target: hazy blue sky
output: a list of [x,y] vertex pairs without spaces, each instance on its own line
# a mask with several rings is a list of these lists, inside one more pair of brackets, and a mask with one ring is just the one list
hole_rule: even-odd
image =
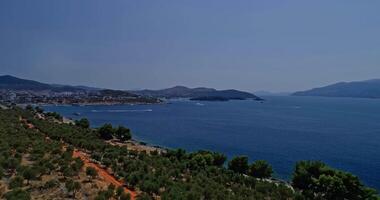
[[291,91],[329,84],[338,81],[380,78],[380,0],[321,0],[315,1],[303,0],[293,1],[249,0],[245,1],[233,0],[149,0],[5,0],[0,0],[0,74],[9,74],[46,82],[76,84],[124,89],[147,88],[162,88],[176,85],[205,86],[220,88],[234,88],[252,91],[258,90]]

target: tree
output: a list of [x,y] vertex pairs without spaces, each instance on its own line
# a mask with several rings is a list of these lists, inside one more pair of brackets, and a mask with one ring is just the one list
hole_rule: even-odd
[[77,120],[75,121],[75,125],[79,127],[84,128],[86,129],[90,127],[90,123],[88,119],[87,118],[83,118],[79,120]]
[[124,188],[120,186],[116,189],[116,194],[119,198],[123,193],[124,195]]
[[63,118],[59,113],[55,112],[49,112],[45,114],[47,115],[47,116],[55,118],[57,120],[62,121]]
[[37,113],[43,113],[44,111],[42,108],[37,106],[35,109]]
[[121,194],[119,199],[122,200],[130,200],[131,198],[131,197],[130,193],[123,193]]
[[0,181],[4,175],[4,171],[2,167],[0,167]]
[[228,163],[228,169],[229,169],[237,173],[244,174],[247,172],[248,168],[248,157],[246,156],[238,156],[234,158]]
[[96,178],[98,174],[95,168],[91,167],[87,167],[86,170],[86,175],[90,177],[92,178],[90,179],[92,179]]
[[24,108],[29,111],[33,111],[33,106],[32,105],[28,105]]
[[270,178],[273,172],[273,170],[272,168],[266,161],[262,160],[257,160],[249,166],[248,175],[252,176],[256,178]]
[[14,190],[13,190],[9,192],[7,192],[4,196],[6,200],[30,200],[31,198],[30,194],[28,194],[30,193],[21,189],[16,189]]
[[218,153],[213,153],[213,157],[214,163],[215,166],[219,166],[219,167],[223,166],[227,158],[224,154]]
[[25,177],[23,178],[27,180],[27,185],[29,185],[29,181],[36,178],[36,171],[30,167],[28,167],[23,171],[22,176]]
[[141,190],[150,194],[158,193],[159,188],[160,188],[157,182],[152,179],[147,179],[143,181],[142,181],[140,185],[139,186],[139,187]]
[[65,186],[68,192],[72,192],[73,194],[74,199],[75,197],[75,195],[77,191],[81,188],[81,186],[79,182],[74,182],[73,180],[69,179],[70,180],[66,181]]
[[352,174],[336,170],[319,161],[302,161],[297,163],[293,176],[292,182],[294,187],[301,190],[306,197],[312,199],[376,199],[376,191],[370,188],[365,187],[360,181],[358,177],[352,175]]
[[110,197],[114,196],[115,192],[115,185],[111,184],[110,184],[107,189],[106,193],[106,197],[110,198]]
[[137,196],[137,200],[152,200],[153,198],[149,195],[146,193],[142,193]]
[[17,177],[12,178],[9,183],[9,188],[11,189],[21,187],[23,186],[24,179],[20,176],[15,176]]
[[98,130],[99,133],[101,138],[105,140],[109,140],[113,138],[114,133],[114,129],[113,129],[112,125],[107,123],[108,124],[104,124],[102,127],[101,126]]
[[8,159],[7,159],[6,163],[5,161],[3,165],[5,169],[9,169],[11,172],[13,174],[18,166],[20,165],[20,161],[17,159],[13,157],[12,157]]
[[116,138],[122,141],[130,140],[132,137],[130,131],[131,130],[127,128],[122,126],[119,126],[116,130],[115,132]]

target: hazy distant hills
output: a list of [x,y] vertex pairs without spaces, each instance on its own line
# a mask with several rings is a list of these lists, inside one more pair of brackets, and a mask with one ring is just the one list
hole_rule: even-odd
[[54,87],[48,84],[42,83],[35,81],[22,79],[7,75],[3,75],[5,76],[0,76],[0,89],[19,90],[47,90],[52,88]]
[[296,92],[291,95],[298,96],[312,96],[335,97],[343,97],[366,98],[380,98],[380,79],[375,79],[371,80],[364,81],[348,82],[342,82],[331,85],[325,87],[315,88],[310,90],[297,92]]
[[237,99],[249,99],[262,100],[257,96],[250,93],[237,90],[218,90],[211,88],[206,88],[202,87],[196,88],[190,88],[182,86],[175,86],[175,87],[159,90],[142,90],[132,91],[133,93],[141,95],[146,96],[161,98],[179,98],[204,99],[222,99],[226,100]]
[[202,87],[196,88],[189,88],[182,86],[178,86],[166,89],[158,90],[144,90],[126,91],[114,90],[102,89],[84,86],[74,86],[54,84],[48,84],[30,80],[23,79],[8,75],[3,75],[5,76],[0,76],[0,90],[23,91],[27,91],[38,92],[45,91],[58,93],[61,92],[72,92],[76,93],[85,92],[96,92],[102,95],[107,96],[127,96],[136,97],[136,95],[157,98],[187,98],[194,99],[192,98],[203,99],[222,99],[226,100],[237,99],[249,99],[262,100],[255,95],[250,93],[237,90],[218,90],[211,88],[206,88]]
[[48,84],[39,82],[36,81],[23,79],[15,77],[8,75],[3,75],[5,76],[0,76],[0,89],[10,90],[14,90],[16,91],[20,90],[37,91],[44,91],[48,90],[56,92],[74,92],[85,91],[85,89],[80,87],[63,85],[52,84]]

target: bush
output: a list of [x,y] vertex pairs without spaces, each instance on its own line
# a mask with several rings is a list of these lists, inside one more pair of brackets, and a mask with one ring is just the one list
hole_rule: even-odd
[[2,167],[0,167],[0,181],[4,175],[4,171]]
[[84,128],[86,129],[90,127],[90,123],[88,119],[84,118],[83,118],[79,120],[77,120],[75,121],[75,125],[79,127]]
[[87,167],[86,170],[86,175],[91,177],[92,179],[97,177],[98,175],[98,174],[95,168],[91,167]]
[[53,179],[54,180],[50,180],[45,183],[43,187],[44,189],[48,189],[53,188],[59,185],[59,182],[58,181]]
[[101,138],[105,140],[108,140],[112,139],[114,134],[114,130],[111,124],[104,124],[103,126],[98,129],[98,133],[99,133]]
[[24,186],[23,185],[24,180],[21,176],[17,176],[13,178],[12,178],[9,183],[9,188],[12,189],[20,187]]
[[130,200],[131,198],[131,197],[130,193],[122,193],[120,196],[119,200]]
[[137,200],[153,200],[153,198],[149,195],[146,193],[141,193],[141,194],[137,196]]
[[233,158],[228,164],[228,168],[233,171],[237,173],[243,174],[247,173],[248,167],[248,157],[246,156],[240,156]]
[[256,178],[270,178],[273,172],[272,168],[266,161],[262,160],[257,160],[249,166],[248,175],[249,175]]
[[116,138],[122,141],[130,140],[132,137],[130,131],[131,130],[122,126],[120,126],[116,129],[115,134]]
[[23,190],[19,189],[14,189],[16,190],[13,190],[9,192],[7,192],[4,196],[6,200],[30,200],[31,198],[29,192],[27,192]]
[[35,179],[36,177],[36,171],[30,167],[28,167],[23,171],[22,176],[25,177],[23,178],[27,180],[27,184],[29,184],[29,181]]
[[293,176],[293,186],[298,189],[302,190],[304,195],[308,198],[339,199],[376,199],[376,191],[372,189],[365,187],[356,176],[353,176],[352,174],[336,170],[319,161],[302,161],[297,163]]

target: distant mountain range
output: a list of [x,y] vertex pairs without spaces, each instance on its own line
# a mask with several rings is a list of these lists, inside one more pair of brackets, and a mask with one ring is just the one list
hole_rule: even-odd
[[175,86],[175,87],[159,90],[144,90],[130,91],[133,93],[140,95],[159,98],[189,98],[195,100],[214,100],[223,99],[223,101],[228,100],[239,99],[247,99],[262,100],[261,98],[255,95],[250,93],[232,89],[228,90],[218,90],[211,88],[206,88],[202,87],[196,88],[190,88],[183,86]]
[[342,97],[365,98],[380,98],[380,79],[375,79],[371,80],[351,82],[342,82],[330,85],[324,87],[316,88],[310,90],[297,92],[296,92],[291,95],[298,96],[312,96],[335,97]]
[[148,98],[134,94],[128,91],[106,89],[102,89],[84,86],[76,86],[53,84],[48,84],[30,80],[23,79],[7,75],[3,76],[0,76],[0,102],[23,104],[142,104],[161,103],[162,101],[156,98]]
[[292,94],[291,92],[279,92],[263,91],[255,91],[254,94],[262,97],[265,96],[288,96]]
[[214,99],[212,100],[221,99],[225,100],[238,99],[247,99],[262,100],[257,96],[251,93],[235,90],[218,90],[211,88],[206,88],[202,87],[196,88],[189,88],[182,86],[178,86],[166,89],[158,90],[143,90],[125,91],[105,89],[83,86],[75,86],[55,84],[48,84],[30,80],[23,79],[8,75],[3,75],[5,76],[0,76],[0,90],[23,91],[30,91],[35,93],[46,92],[60,93],[64,92],[79,93],[83,92],[90,93],[94,93],[95,92],[103,96],[125,96],[137,97],[137,95],[146,97],[159,98],[178,98],[201,99]]
[[[77,92],[89,90],[91,89],[88,87],[82,86],[70,86],[66,85],[50,84],[43,83],[31,80],[23,79],[8,75],[3,75],[5,76],[0,76],[0,89],[13,90],[17,91],[21,90],[36,91],[42,91],[49,90],[55,92]],[[93,89],[94,90],[95,88],[90,88]]]

